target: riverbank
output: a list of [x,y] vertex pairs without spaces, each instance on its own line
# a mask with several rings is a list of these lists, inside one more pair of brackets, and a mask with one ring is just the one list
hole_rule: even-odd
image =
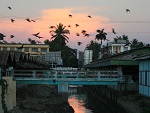
[[150,113],[150,98],[145,97],[141,95],[136,91],[132,92],[134,91],[119,92],[115,90],[105,86],[87,86],[89,87],[85,87],[88,92],[90,103],[94,103],[95,104],[91,104],[92,109],[96,110],[98,111],[96,113],[102,112],[100,113]]
[[63,98],[63,95],[58,94],[57,90],[57,86],[49,85],[29,85],[21,88],[17,88],[17,106],[9,113],[74,113],[74,111],[73,109],[66,100],[66,98]]
[[128,111],[126,112],[133,113],[150,113],[150,98],[143,96],[137,92],[133,92],[129,91],[131,92],[127,91],[129,92],[121,92],[123,93],[119,96],[118,101],[118,103],[122,106]]

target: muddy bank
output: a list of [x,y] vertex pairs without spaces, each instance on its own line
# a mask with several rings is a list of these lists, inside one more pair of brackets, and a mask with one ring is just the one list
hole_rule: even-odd
[[58,94],[57,90],[57,86],[49,85],[29,85],[21,88],[17,88],[17,106],[10,112],[13,113],[74,113],[74,111],[73,109],[66,100],[66,98],[63,98],[63,95]]

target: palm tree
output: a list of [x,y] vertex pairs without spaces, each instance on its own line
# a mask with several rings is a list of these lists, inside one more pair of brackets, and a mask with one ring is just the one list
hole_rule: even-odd
[[69,30],[65,29],[67,27],[63,25],[64,24],[58,23],[60,24],[55,27],[51,29],[55,29],[53,30],[52,30],[49,32],[53,34],[52,35],[51,39],[55,40],[53,41],[59,44],[61,46],[62,45],[66,45],[67,41],[68,43],[69,37],[65,34],[70,34]]
[[97,30],[98,34],[97,34],[95,39],[98,40],[100,40],[101,41],[101,45],[102,45],[102,40],[105,40],[103,41],[107,40],[106,37],[107,33],[104,32],[104,29],[100,30]]

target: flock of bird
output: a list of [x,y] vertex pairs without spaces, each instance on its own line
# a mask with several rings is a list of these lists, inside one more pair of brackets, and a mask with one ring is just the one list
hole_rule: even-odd
[[[88,34],[86,30],[82,30],[81,33],[82,33],[84,37],[89,37],[90,36],[89,32]],[[32,34],[30,34],[38,38],[38,39],[45,38],[39,35],[40,33],[39,31],[38,33]],[[29,18],[24,19],[28,22],[35,22],[37,21]],[[4,37],[7,37],[2,33],[0,33],[1,38],[0,39],[0,40],[4,40]],[[116,33],[114,28],[112,28],[112,33],[114,34],[118,34]],[[32,38],[28,38],[29,43],[30,42],[34,41],[37,42],[36,41],[31,39]],[[72,14],[68,14],[69,18],[73,18],[73,15]],[[16,21],[12,18],[10,19],[12,23],[13,23]],[[130,10],[128,9],[126,9],[126,13],[130,13]],[[10,39],[11,39],[15,37],[14,35],[10,35]],[[80,46],[82,43],[83,42],[78,42],[76,43]],[[77,27],[81,26],[79,24],[75,24],[76,28]],[[55,26],[51,26],[48,28],[52,28],[51,29],[55,28]],[[8,8],[9,10],[13,10],[12,9],[9,5]],[[80,36],[80,33],[76,33],[76,36]],[[86,17],[91,18],[93,17],[89,15]],[[69,25],[67,26],[71,28],[71,25]],[[37,43],[42,43],[39,41],[38,40]],[[21,49],[23,46],[22,44]],[[51,34],[52,36],[54,35],[52,34]]]

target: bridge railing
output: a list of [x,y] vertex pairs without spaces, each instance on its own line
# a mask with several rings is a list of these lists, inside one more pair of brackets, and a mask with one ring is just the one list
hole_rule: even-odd
[[84,80],[96,80],[98,81],[105,80],[103,81],[108,80],[106,81],[110,80],[114,80],[118,81],[122,80],[120,76],[119,76],[117,71],[112,71],[114,72],[110,71],[111,72],[107,71],[108,72],[104,71],[82,71],[84,70],[80,71],[69,71],[65,70],[67,71],[46,70],[13,70],[12,72],[12,76],[14,76],[16,78],[43,78],[59,80],[77,80],[75,81]]

